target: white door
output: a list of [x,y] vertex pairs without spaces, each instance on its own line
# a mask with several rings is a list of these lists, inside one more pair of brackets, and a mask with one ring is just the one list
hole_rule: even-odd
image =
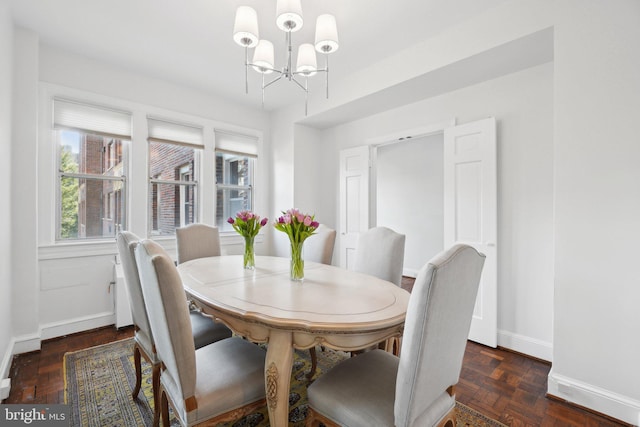
[[465,243],[484,253],[486,257],[473,316],[469,339],[492,347],[497,346],[497,198],[496,157],[496,122],[494,117],[462,125],[444,129],[444,242],[446,249],[456,243]]
[[340,238],[340,267],[352,269],[353,261],[359,233],[369,229],[369,176],[370,154],[369,146],[362,146],[340,151],[340,222],[339,226]]

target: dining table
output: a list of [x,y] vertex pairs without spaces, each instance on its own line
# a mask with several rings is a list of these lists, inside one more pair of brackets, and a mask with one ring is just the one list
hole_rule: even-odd
[[304,267],[304,280],[290,280],[290,258],[256,255],[254,269],[244,269],[242,255],[224,255],[196,259],[177,265],[187,296],[205,313],[226,325],[237,334],[253,342],[266,343],[265,372],[266,400],[271,427],[284,427],[288,425],[290,383],[294,349],[306,349],[320,345],[336,350],[351,351],[367,348],[402,335],[410,293],[395,284],[369,275],[339,267],[306,261]]

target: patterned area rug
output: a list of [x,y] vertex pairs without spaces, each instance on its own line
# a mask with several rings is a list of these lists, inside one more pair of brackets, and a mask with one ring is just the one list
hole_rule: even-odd
[[[131,391],[135,383],[135,371],[133,363],[133,338],[75,352],[66,353],[64,357],[65,401],[71,407],[71,426],[151,426],[153,417],[153,405],[151,379],[151,366],[143,361],[143,376],[142,391],[136,400],[131,399]],[[306,393],[307,381],[305,375],[310,369],[309,353],[305,351],[296,351],[294,361],[291,384],[289,425],[293,427],[302,427],[307,412]],[[498,427],[503,425],[457,402],[457,427]],[[269,427],[267,407],[234,423],[221,423],[219,427]],[[348,355],[344,353],[327,350],[318,352],[318,375]],[[172,417],[172,426],[179,426],[177,420]]]

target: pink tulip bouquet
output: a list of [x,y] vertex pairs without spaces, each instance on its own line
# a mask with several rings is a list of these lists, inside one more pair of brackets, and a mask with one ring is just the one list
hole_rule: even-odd
[[243,261],[245,269],[253,269],[255,266],[254,240],[260,229],[267,224],[268,219],[263,217],[262,221],[259,216],[250,211],[244,210],[237,213],[235,218],[231,217],[226,221],[233,226],[234,230],[244,237],[245,241],[245,248]]
[[291,245],[291,279],[300,281],[304,279],[304,261],[302,255],[303,243],[309,236],[313,235],[319,224],[315,219],[314,215],[304,214],[297,209],[289,209],[280,217],[274,225],[276,230],[286,233],[288,235]]

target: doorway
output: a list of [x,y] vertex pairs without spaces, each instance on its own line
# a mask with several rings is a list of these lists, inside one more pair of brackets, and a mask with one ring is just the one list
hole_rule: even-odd
[[[414,244],[434,244],[428,250],[438,253],[438,244],[442,245],[441,250],[457,244],[470,245],[486,256],[476,302],[469,338],[491,347],[497,346],[497,186],[496,119],[491,117],[462,125],[432,126],[427,131],[407,132],[412,138],[395,136],[377,138],[362,146],[340,150],[340,266],[350,268],[348,255],[357,250],[357,236],[372,226],[386,226],[409,236],[415,235],[414,228],[421,224],[426,214],[425,188],[432,186],[437,189],[430,195],[435,201],[442,194],[443,238],[424,235],[413,239],[405,248],[405,274],[414,275],[431,257],[420,249],[414,249],[419,254],[413,259]],[[443,186],[437,185],[436,170],[439,166],[434,163],[431,167],[434,174],[414,177],[409,172],[427,170],[426,158],[417,156],[412,150],[403,151],[405,147],[421,149],[430,146],[424,142],[417,147],[403,146],[384,148],[402,141],[442,135],[442,151],[436,156],[443,160]],[[378,175],[379,167],[384,175],[392,175],[392,185],[386,186]],[[433,219],[432,229],[437,230],[438,219]],[[382,165],[378,165],[378,151],[383,158]],[[434,203],[435,212],[439,210],[440,203]],[[380,195],[377,189],[381,185]],[[417,196],[421,201],[415,202]]]
[[406,236],[404,264],[404,275],[414,277],[424,264],[444,249],[444,166],[443,155],[444,137],[442,132],[416,137],[407,137],[375,146],[373,155],[375,190],[373,211],[376,225],[387,227]]

